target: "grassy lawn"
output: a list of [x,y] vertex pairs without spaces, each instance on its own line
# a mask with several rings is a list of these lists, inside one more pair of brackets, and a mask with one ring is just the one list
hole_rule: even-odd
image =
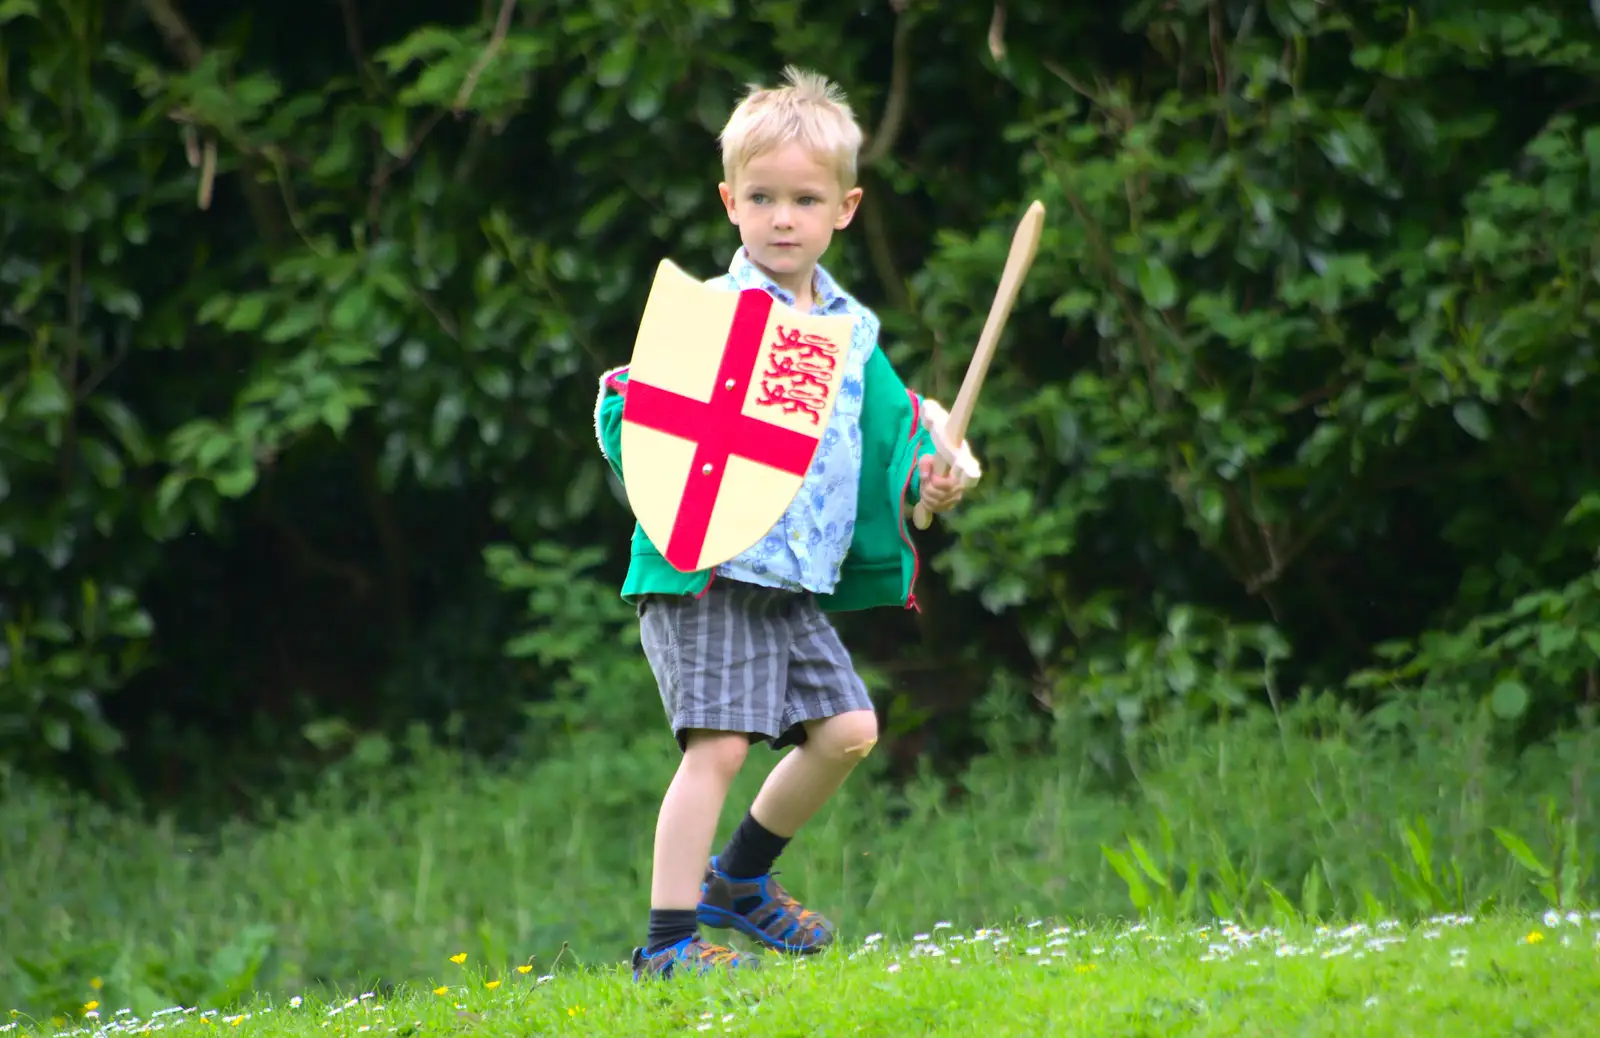
[[325,1004],[309,998],[258,1004],[234,1014],[176,1008],[144,1019],[95,1004],[80,1020],[38,1024],[19,1018],[0,1028],[19,1037],[167,1032],[297,1036],[358,1034],[520,1036],[694,1034],[787,1035],[1182,1036],[1556,1036],[1592,1034],[1600,999],[1600,913],[1545,914],[1542,918],[1510,915],[1481,920],[1443,915],[1413,928],[1392,922],[1247,931],[1229,925],[1164,932],[1157,929],[1088,930],[1037,923],[963,933],[942,923],[900,946],[871,935],[808,962],[766,957],[759,971],[636,986],[622,966],[480,974],[468,956],[443,954],[431,988],[362,994]]
[[[1141,749],[1138,786],[1113,789],[1071,744],[1048,756],[996,755],[972,763],[955,798],[936,777],[897,793],[864,779],[831,804],[780,862],[786,886],[844,927],[841,946],[805,964],[769,956],[756,975],[637,987],[621,964],[644,931],[654,816],[676,758],[653,741],[628,754],[596,751],[495,768],[439,750],[361,781],[348,777],[282,816],[197,834],[13,783],[0,796],[0,1038],[172,1032],[256,1035],[651,1035],[697,1033],[768,1035],[1226,1035],[1541,1036],[1600,1034],[1600,915],[1545,916],[1546,904],[1598,906],[1594,841],[1600,781],[1583,744],[1498,758],[1482,719],[1440,715],[1400,740],[1309,712],[1173,733]],[[740,775],[730,819],[752,798],[770,759]],[[1351,922],[1273,932],[1259,928],[1300,917]],[[1152,919],[1196,921],[1126,929],[1143,908]],[[1191,931],[1216,915],[1244,927]]]

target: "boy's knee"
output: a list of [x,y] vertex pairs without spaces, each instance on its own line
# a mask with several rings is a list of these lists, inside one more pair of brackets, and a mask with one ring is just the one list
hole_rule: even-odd
[[714,771],[731,779],[740,770],[746,759],[749,749],[748,737],[740,733],[700,730],[694,730],[687,735],[685,750],[685,762],[692,765]]
[[879,736],[876,714],[868,709],[838,715],[827,720],[821,727],[824,734],[821,741],[828,752],[852,763],[858,762],[866,758],[875,746]]

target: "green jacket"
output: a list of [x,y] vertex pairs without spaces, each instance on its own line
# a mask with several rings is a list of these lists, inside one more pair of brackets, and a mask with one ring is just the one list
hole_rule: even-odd
[[[861,431],[863,446],[858,513],[851,544],[834,592],[815,596],[825,611],[838,612],[893,605],[916,609],[914,586],[920,564],[901,502],[915,502],[921,493],[917,459],[936,450],[920,419],[920,398],[904,385],[880,349],[873,351],[865,365]],[[621,594],[630,604],[645,594],[700,595],[709,587],[715,574],[709,569],[686,574],[669,565],[636,521],[631,543],[631,557]],[[628,375],[625,366],[602,375],[596,410],[596,429],[602,452],[619,481],[623,479],[620,432]]]

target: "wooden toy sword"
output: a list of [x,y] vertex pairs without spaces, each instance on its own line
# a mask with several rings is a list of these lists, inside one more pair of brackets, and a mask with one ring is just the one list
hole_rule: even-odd
[[[933,466],[933,474],[942,476],[953,469],[961,475],[964,485],[975,483],[981,476],[980,466],[966,443],[966,431],[996,346],[1027,273],[1035,257],[1042,229],[1045,210],[1041,202],[1034,200],[1019,221],[993,303],[954,404],[948,412],[932,400],[923,400],[923,423],[929,432],[937,451]],[[919,500],[913,512],[913,521],[918,529],[928,529],[933,516]]]

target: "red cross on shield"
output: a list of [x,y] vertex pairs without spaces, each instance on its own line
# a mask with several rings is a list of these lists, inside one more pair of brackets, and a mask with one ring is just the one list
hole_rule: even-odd
[[620,433],[624,482],[631,508],[645,533],[675,569],[692,573],[722,564],[762,540],[797,495],[831,417],[850,348],[853,317],[803,314],[756,288],[732,292],[702,283],[663,259],[652,284],[629,365]]

